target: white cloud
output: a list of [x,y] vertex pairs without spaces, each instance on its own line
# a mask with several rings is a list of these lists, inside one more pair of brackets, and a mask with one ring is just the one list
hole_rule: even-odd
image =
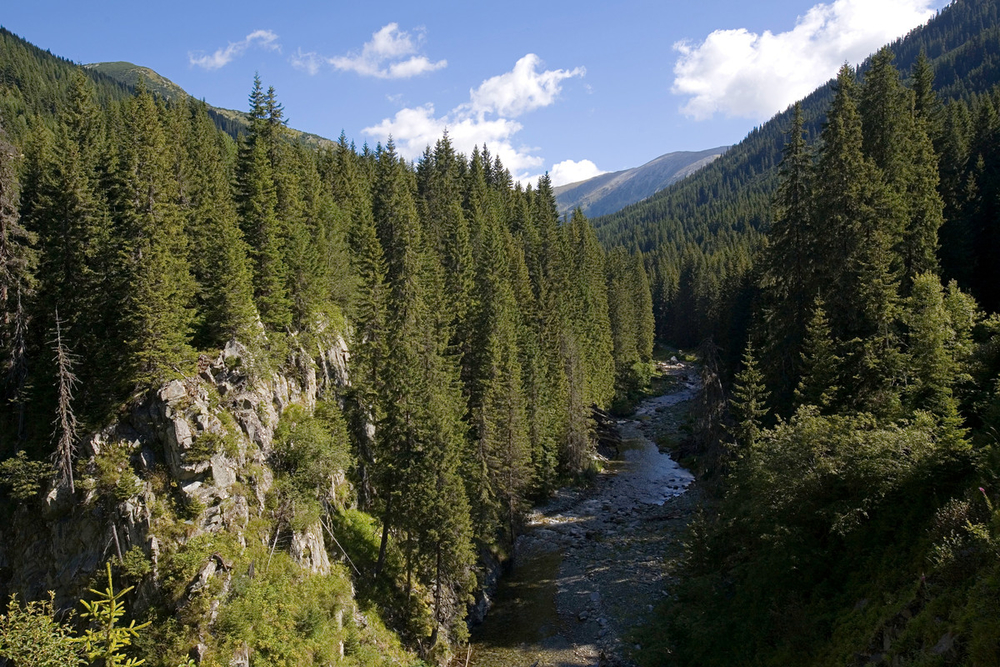
[[279,36],[269,30],[257,30],[247,35],[243,40],[236,42],[230,42],[227,47],[217,49],[213,54],[198,54],[189,51],[189,63],[209,70],[218,69],[226,65],[235,58],[240,56],[249,48],[255,45],[270,50],[281,51],[280,45],[277,41]]
[[707,119],[716,113],[763,120],[805,96],[834,76],[844,62],[859,63],[876,50],[930,19],[941,0],[836,0],[830,4],[817,4],[797,20],[795,27],[787,32],[757,34],[744,29],[714,31],[700,45],[684,41],[674,45],[680,56],[675,66],[672,93],[691,98],[681,108],[682,112],[698,120]]
[[475,146],[487,146],[492,154],[499,157],[507,169],[520,178],[528,170],[535,170],[544,164],[544,160],[532,154],[533,149],[514,145],[513,136],[523,128],[518,121],[504,118],[488,119],[472,116],[464,112],[462,107],[438,118],[432,103],[419,107],[401,109],[392,119],[387,118],[377,125],[363,129],[364,133],[385,142],[391,135],[401,156],[411,160],[418,158],[427,146],[433,146],[446,130],[455,149],[460,152],[470,154]]
[[605,173],[605,171],[601,170],[590,160],[585,159],[580,161],[576,161],[568,159],[553,165],[549,173],[553,186],[557,186],[574,183],[590,179]]
[[487,79],[476,89],[470,91],[472,110],[477,113],[496,113],[502,116],[516,117],[534,109],[551,105],[561,90],[561,82],[566,79],[585,75],[585,68],[579,67],[572,70],[551,70],[537,72],[542,60],[535,54],[528,54],[516,62],[513,71]]
[[326,59],[313,52],[302,52],[301,47],[296,53],[291,56],[289,60],[292,65],[307,72],[311,75],[315,75],[319,72],[322,65]]
[[561,91],[561,82],[572,77],[583,76],[585,69],[538,71],[543,62],[534,54],[529,54],[517,61],[511,72],[485,80],[478,88],[470,90],[470,101],[438,117],[433,104],[412,108],[404,108],[375,126],[364,128],[364,133],[385,142],[392,135],[400,155],[411,160],[420,156],[427,145],[432,145],[447,131],[455,150],[468,154],[477,146],[487,146],[492,154],[498,157],[517,179],[528,180],[530,172],[537,172],[544,164],[544,159],[534,154],[537,149],[517,143],[514,136],[524,127],[513,118],[532,110],[553,104]]
[[[374,33],[371,40],[364,45],[360,53],[324,58],[325,62],[342,71],[352,71],[362,76],[368,76],[385,79],[409,78],[447,67],[447,60],[432,61],[423,55],[418,55],[419,47],[425,39],[422,30],[415,31],[415,35],[404,31],[400,31],[397,23],[390,23]],[[293,61],[293,65],[300,67],[314,74],[318,71],[318,64],[314,70],[311,66],[312,61],[302,66]]]

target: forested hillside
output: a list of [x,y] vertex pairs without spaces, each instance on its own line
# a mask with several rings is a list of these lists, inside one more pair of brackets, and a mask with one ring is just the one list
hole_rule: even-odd
[[[757,178],[745,200],[737,187],[733,199],[691,209],[731,212],[734,225],[720,224],[704,246],[726,241],[704,258],[698,246],[669,245],[665,254],[682,252],[680,300],[686,299],[684,281],[712,280],[693,311],[712,304],[719,309],[693,331],[669,330],[674,335],[713,335],[738,349],[742,359],[729,366],[711,340],[702,347],[709,378],[733,374],[725,429],[696,433],[685,449],[700,463],[716,499],[691,529],[676,595],[661,609],[661,620],[644,638],[646,664],[717,665],[1000,665],[1000,514],[996,511],[1000,422],[997,177],[1000,89],[983,89],[994,82],[991,48],[978,48],[995,40],[996,3],[955,3],[928,26],[873,56],[859,73],[845,65],[834,84],[792,108],[777,173]],[[827,99],[819,134],[809,132],[808,104]],[[920,54],[945,51],[933,34],[969,44],[935,60]],[[738,234],[739,211],[752,212],[759,195],[760,219]],[[683,208],[678,189],[660,203]],[[935,62],[943,63],[944,80],[935,85]],[[910,76],[902,77],[895,64],[902,59]]]
[[[55,111],[67,103],[71,81],[79,67],[74,63],[33,45],[0,26],[0,104],[8,136],[16,143],[24,138],[32,122],[54,123]],[[150,69],[123,62],[87,64],[82,70],[92,82],[95,101],[103,106],[112,101],[120,101],[131,95],[141,79],[149,92],[165,100],[181,103],[192,98],[178,86]],[[235,138],[247,131],[249,121],[245,112],[219,108],[206,104],[206,110],[216,127]],[[289,128],[290,136],[314,147],[330,141],[324,138]]]
[[[620,250],[606,254],[581,214],[560,225],[549,179],[523,189],[487,150],[457,155],[445,135],[413,165],[400,158],[392,143],[358,151],[347,140],[317,149],[290,140],[276,92],[256,79],[250,94],[248,130],[237,140],[215,127],[204,102],[156,100],[141,82],[134,94],[4,34],[0,166],[0,355],[4,371],[0,417],[0,485],[6,510],[20,518],[7,529],[0,592],[26,594],[40,591],[8,590],[28,563],[14,561],[19,544],[60,544],[45,522],[102,519],[97,553],[113,535],[115,572],[144,591],[131,610],[157,620],[142,644],[147,664],[173,666],[195,644],[203,664],[227,664],[235,653],[268,656],[269,664],[327,664],[337,636],[356,664],[368,664],[357,627],[343,625],[347,564],[360,597],[429,660],[441,660],[465,635],[466,607],[480,587],[484,564],[506,554],[528,503],[594,466],[593,408],[625,404],[648,382],[653,341],[651,298],[642,261]],[[58,573],[61,595],[103,572],[103,564],[80,558]],[[331,355],[347,339],[347,380],[329,383]],[[346,564],[328,576],[317,547]],[[215,570],[246,574],[221,585]],[[295,575],[294,560],[314,574]],[[122,550],[117,526],[128,526]]]
[[[750,133],[747,138],[705,169],[647,200],[593,221],[600,240],[607,246],[621,245],[644,253],[656,304],[658,334],[678,345],[691,346],[712,334],[728,364],[737,363],[750,316],[746,306],[752,298],[753,258],[772,219],[771,204],[778,185],[777,168],[792,116],[789,109]],[[895,66],[911,82],[919,53],[925,52],[939,98],[948,108],[953,101],[974,107],[1000,80],[1000,4],[995,0],[955,0],[926,25],[888,46],[895,55]],[[810,143],[818,141],[827,109],[834,94],[830,83],[801,101],[805,135]],[[968,156],[963,153],[948,157],[958,164],[942,164],[942,170],[965,170]],[[944,128],[936,125],[931,131],[937,150],[942,153]],[[944,263],[945,276],[956,277],[953,261]],[[970,129],[961,123],[962,141],[968,141]],[[858,70],[862,77],[871,65],[867,61]]]

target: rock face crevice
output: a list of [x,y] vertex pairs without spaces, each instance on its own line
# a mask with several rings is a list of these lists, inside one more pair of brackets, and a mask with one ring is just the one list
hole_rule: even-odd
[[[347,343],[339,336],[313,355],[300,350],[283,370],[268,373],[258,372],[248,348],[232,340],[215,359],[202,358],[196,376],[170,381],[152,391],[112,425],[87,437],[79,449],[77,494],[71,495],[66,488],[54,488],[40,500],[22,505],[0,524],[0,595],[15,593],[23,599],[38,599],[53,591],[59,608],[73,607],[107,560],[138,546],[153,566],[141,589],[156,585],[160,555],[206,533],[228,533],[245,546],[249,521],[264,514],[266,497],[276,478],[269,462],[273,451],[275,430],[283,411],[294,404],[311,411],[318,400],[349,384]],[[292,532],[281,544],[306,571],[319,575],[331,571],[321,524]],[[183,531],[161,534],[157,508],[176,500],[186,509]],[[219,575],[223,565],[210,558],[190,586]],[[346,482],[342,474],[330,479],[330,500]]]

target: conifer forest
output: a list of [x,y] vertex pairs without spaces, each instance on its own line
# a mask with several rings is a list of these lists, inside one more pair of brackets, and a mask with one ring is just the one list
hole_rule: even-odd
[[659,556],[670,574],[649,619],[625,633],[621,652],[593,665],[1000,665],[1000,466],[1000,0],[955,0],[932,19],[760,126],[716,161],[647,199],[590,222],[580,211],[559,217],[549,175],[523,185],[485,145],[463,155],[446,133],[412,162],[392,142],[312,141],[289,127],[278,81],[248,80],[248,105],[238,119],[141,81],[133,85],[65,60],[0,30],[0,666],[469,665],[470,638],[535,509],[566,489],[600,485],[617,422],[670,383],[658,374],[671,355],[691,361],[701,387],[681,436],[657,443],[697,477],[698,506],[677,536],[678,552]]

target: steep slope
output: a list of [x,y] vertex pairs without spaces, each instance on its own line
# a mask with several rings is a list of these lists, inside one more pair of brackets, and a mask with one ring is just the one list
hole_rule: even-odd
[[715,160],[727,150],[729,146],[724,146],[697,152],[674,152],[663,155],[639,167],[605,174],[587,180],[556,187],[554,191],[560,215],[567,213],[578,207],[589,216],[607,215],[653,195],[668,186],[694,173]]

